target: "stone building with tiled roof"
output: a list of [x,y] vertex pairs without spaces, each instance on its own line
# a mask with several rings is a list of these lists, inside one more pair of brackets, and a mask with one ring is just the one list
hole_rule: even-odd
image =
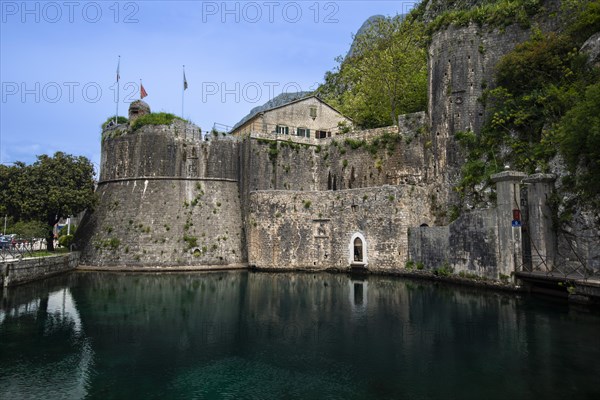
[[351,126],[352,121],[320,98],[307,92],[298,92],[296,93],[283,93],[261,106],[255,108],[234,126],[230,133],[235,136],[248,136],[252,134],[256,134],[282,136],[286,135],[297,136],[312,139],[319,139],[330,137],[333,132],[337,132],[340,126]]

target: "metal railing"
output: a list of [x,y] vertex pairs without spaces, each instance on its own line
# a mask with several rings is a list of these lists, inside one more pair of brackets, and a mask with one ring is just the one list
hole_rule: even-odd
[[25,238],[16,238],[9,242],[0,242],[0,261],[7,261],[29,257],[33,257],[35,251],[44,250],[46,245],[46,240],[37,238],[23,239]]
[[[559,235],[558,240],[563,243],[567,243],[570,247],[570,254],[568,255],[557,253],[552,261],[544,254],[537,249],[529,234],[529,230],[528,221],[524,221],[522,240],[524,249],[528,247],[530,251],[524,251],[522,255],[522,263],[516,269],[525,272],[543,274],[554,277],[562,277],[566,280],[575,279],[590,280],[588,279],[600,280],[600,270],[590,268],[587,264],[584,259],[574,247],[572,241]],[[570,259],[572,257],[576,258],[574,260]]]

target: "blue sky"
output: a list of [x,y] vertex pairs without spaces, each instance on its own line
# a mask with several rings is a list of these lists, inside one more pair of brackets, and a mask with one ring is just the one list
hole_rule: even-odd
[[144,99],[154,110],[182,114],[182,69],[184,64],[189,87],[185,92],[183,116],[207,131],[216,123],[232,126],[254,107],[285,91],[312,90],[323,81],[324,73],[336,66],[335,57],[347,53],[353,35],[370,15],[400,15],[411,9],[416,1],[191,1],[81,1],[1,1],[0,27],[0,79],[2,86],[0,105],[0,162],[7,163],[16,161],[33,162],[36,155],[61,151],[90,158],[97,166],[100,161],[100,124],[116,112],[116,68],[120,54],[119,115],[127,115],[128,103],[138,98],[140,78],[149,96]]

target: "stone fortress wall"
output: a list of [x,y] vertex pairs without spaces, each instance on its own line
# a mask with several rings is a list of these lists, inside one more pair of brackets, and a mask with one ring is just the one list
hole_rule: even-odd
[[[459,271],[495,279],[507,276],[516,269],[515,254],[521,254],[520,233],[509,226],[513,194],[502,175],[499,179],[498,208],[467,213],[449,226],[447,208],[463,157],[454,138],[456,132],[469,129],[479,133],[486,112],[480,100],[483,89],[492,82],[493,68],[501,56],[529,37],[529,30],[511,25],[502,30],[472,25],[459,28],[449,27],[435,34],[429,48],[429,111],[400,117],[398,126],[338,135],[316,141],[298,137],[255,133],[239,138],[215,136],[203,141],[194,135],[194,127],[179,121],[170,126],[146,126],[135,132],[109,138],[103,141],[99,207],[81,226],[82,263],[99,266],[201,266],[213,268],[242,264],[267,269],[347,270],[353,266],[383,272],[405,268],[408,261],[420,262],[429,270],[445,265]],[[552,229],[545,225],[537,230],[546,234]],[[523,176],[509,182],[515,187]],[[362,246],[358,258],[355,246]]]
[[429,137],[425,134],[424,121],[424,112],[414,115],[412,124],[401,125],[402,131],[398,136],[398,127],[394,126],[338,135],[320,141],[316,144],[304,143],[303,138],[274,136],[268,139],[260,137],[251,137],[244,140],[242,145],[241,166],[244,191],[249,192],[259,190],[338,190],[402,184],[427,184],[429,167],[427,155]]
[[218,266],[239,264],[245,262],[238,181],[237,141],[227,140],[202,141],[198,136],[189,135],[195,128],[177,120],[172,126],[145,126],[134,132],[103,140],[100,180],[97,190],[100,200],[96,210],[82,221],[78,240],[82,248],[82,263],[97,266],[184,266],[195,265]]
[[450,27],[433,35],[428,57],[429,116],[434,152],[434,173],[440,177],[440,184],[446,189],[443,202],[453,201],[454,194],[447,190],[457,183],[464,157],[458,143],[454,139],[456,133],[462,131],[480,132],[486,117],[486,110],[482,100],[483,91],[494,84],[494,67],[502,56],[529,37],[530,31],[514,24],[501,30],[499,28],[486,31],[474,24],[467,27]]
[[[428,188],[411,185],[385,185],[376,187],[329,191],[256,191],[250,195],[247,221],[248,255],[249,262],[252,267],[274,269],[324,269],[347,270],[352,266],[367,268],[372,271],[391,271],[404,265],[408,255],[408,228],[431,220],[429,205],[423,199],[428,197]],[[357,237],[361,240],[363,248],[360,260],[354,257],[354,242]]]

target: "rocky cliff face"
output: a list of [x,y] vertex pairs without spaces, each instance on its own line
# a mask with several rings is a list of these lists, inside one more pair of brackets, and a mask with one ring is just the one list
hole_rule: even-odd
[[[366,32],[380,20],[386,18],[382,15],[373,15],[366,20],[361,26],[356,33],[355,36],[356,37]],[[354,39],[349,50],[345,57],[347,58],[352,56],[356,50],[355,40]]]

